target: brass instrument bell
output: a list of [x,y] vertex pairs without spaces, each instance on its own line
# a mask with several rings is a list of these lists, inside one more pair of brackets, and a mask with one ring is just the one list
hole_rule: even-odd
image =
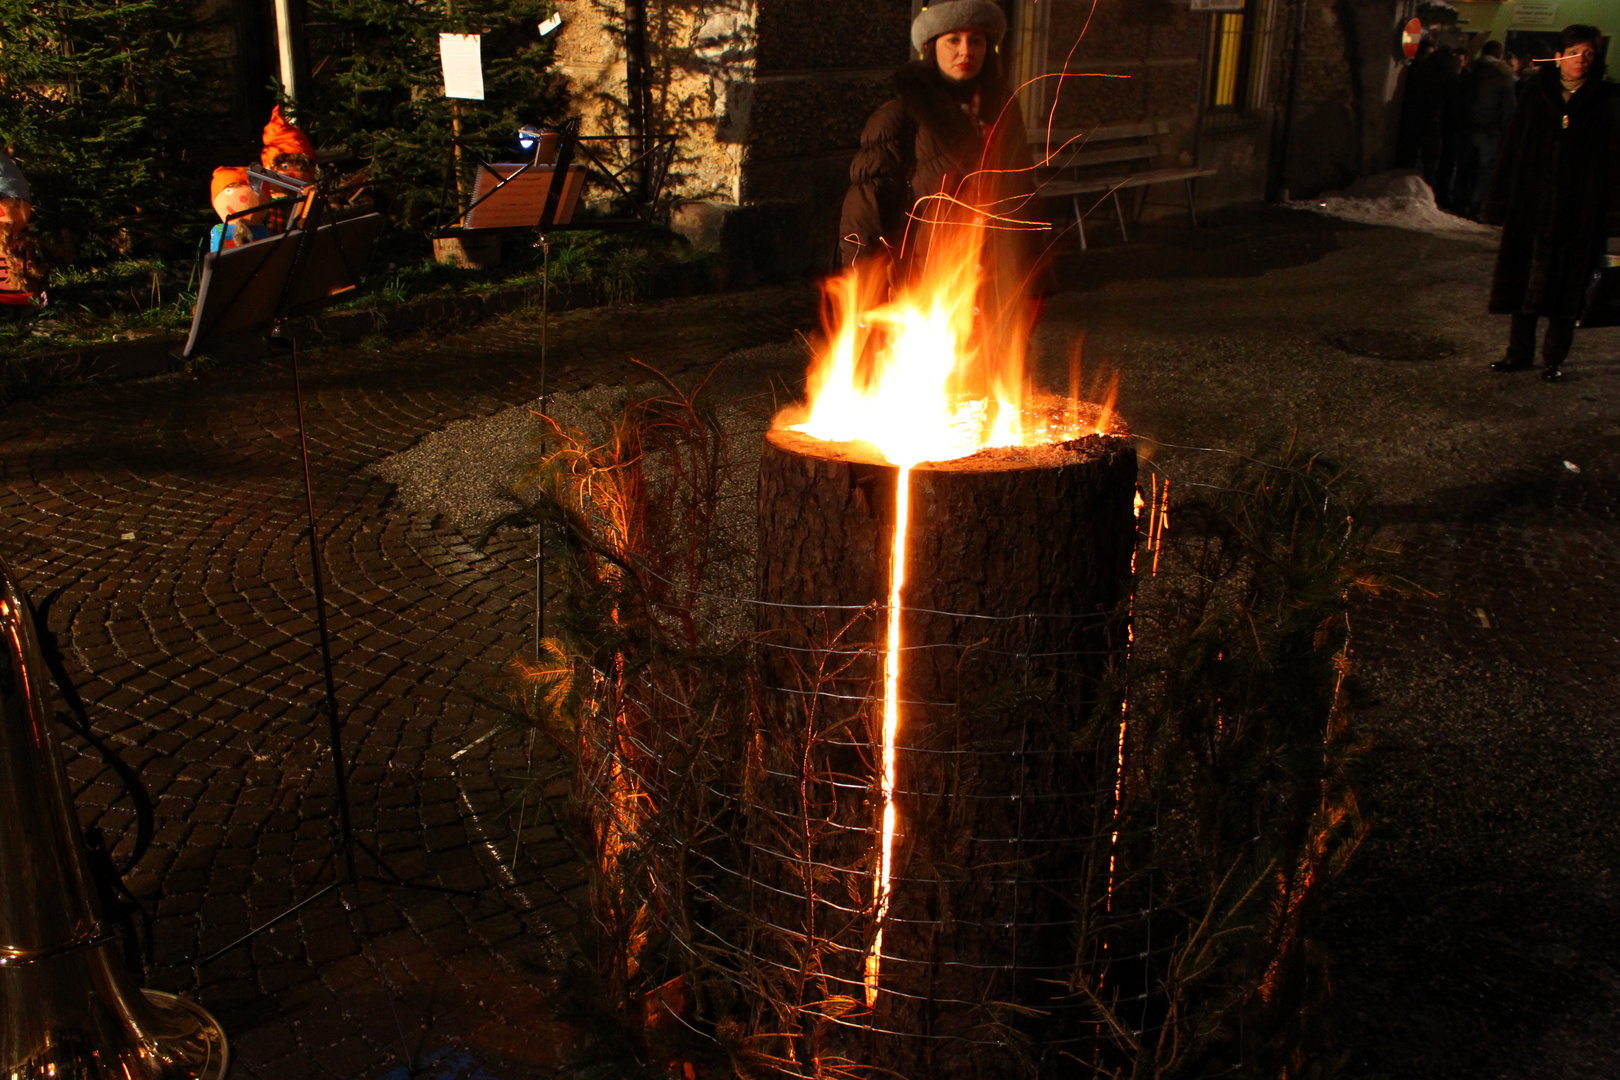
[[55,734],[51,694],[29,604],[7,564],[0,558],[0,1080],[221,1080],[228,1064],[228,1045],[219,1024],[206,1011],[186,998],[134,986],[118,952],[118,936],[104,924]]

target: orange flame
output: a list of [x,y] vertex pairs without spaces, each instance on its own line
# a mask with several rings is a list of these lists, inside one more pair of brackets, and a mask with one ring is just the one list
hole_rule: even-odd
[[974,315],[979,289],[980,230],[956,230],[962,242],[954,259],[930,252],[931,273],[918,283],[903,283],[889,303],[870,303],[886,267],[875,265],[851,270],[829,282],[827,293],[834,328],[828,350],[811,372],[809,414],[797,429],[826,441],[868,441],[888,460],[904,468],[924,461],[957,459],[989,446],[1017,445],[1022,439],[1019,418],[1023,360],[1021,348],[987,373]]

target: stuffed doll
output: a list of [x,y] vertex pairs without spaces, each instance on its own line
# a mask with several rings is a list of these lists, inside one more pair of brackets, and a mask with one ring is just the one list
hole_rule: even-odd
[[281,106],[277,105],[273,109],[270,120],[263,130],[261,160],[263,167],[306,184],[313,183],[317,179],[316,152],[312,142],[303,132],[283,117]]
[[220,167],[214,171],[211,186],[211,203],[222,222],[212,228],[210,235],[210,251],[218,252],[268,237],[271,233],[265,224],[267,198],[251,187],[246,169],[241,167]]
[[[305,185],[313,184],[317,178],[316,152],[310,139],[298,128],[286,120],[280,105],[273,108],[270,120],[263,130],[262,139],[261,164],[264,169]],[[274,232],[296,224],[297,209],[289,199],[285,188],[272,192],[277,198],[266,224]]]
[[42,281],[30,256],[31,244],[27,229],[31,213],[31,189],[25,177],[5,151],[0,149],[0,304],[9,307],[29,307],[42,306]]

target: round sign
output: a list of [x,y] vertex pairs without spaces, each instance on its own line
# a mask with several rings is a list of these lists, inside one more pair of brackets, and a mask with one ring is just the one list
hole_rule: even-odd
[[1402,47],[1407,60],[1415,58],[1423,32],[1423,25],[1420,19],[1414,17],[1405,26],[1402,35]]

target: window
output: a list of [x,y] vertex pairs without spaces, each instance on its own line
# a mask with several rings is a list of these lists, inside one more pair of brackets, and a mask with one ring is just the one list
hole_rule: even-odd
[[1052,0],[1020,0],[1016,5],[1008,5],[1011,26],[1009,35],[1012,55],[1011,85],[1017,90],[1020,107],[1027,125],[1033,129],[1045,126],[1046,111],[1057,92],[1056,80],[1041,77],[1047,72],[1049,21]]
[[1210,74],[1210,107],[1218,109],[1238,108],[1238,89],[1240,72],[1249,58],[1246,54],[1244,27],[1247,12],[1214,14],[1215,25],[1212,29],[1212,50]]
[[1250,116],[1264,104],[1271,39],[1272,0],[1246,0],[1242,10],[1211,13],[1208,40],[1208,76],[1205,88],[1205,103],[1209,112],[1240,116]]

